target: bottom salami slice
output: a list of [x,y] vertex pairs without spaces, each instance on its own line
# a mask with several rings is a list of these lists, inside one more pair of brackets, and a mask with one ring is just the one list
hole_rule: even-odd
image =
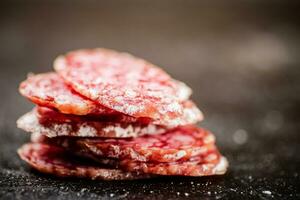
[[135,137],[146,134],[159,134],[165,132],[165,128],[156,125],[150,124],[146,125],[136,124],[102,122],[94,121],[87,121],[77,122],[73,123],[72,121],[66,122],[61,122],[44,124],[40,123],[37,112],[35,109],[21,117],[17,122],[17,126],[22,129],[28,132],[35,133],[40,133],[45,135],[49,137],[64,136],[94,137]]
[[129,180],[149,178],[151,177],[150,175],[127,172],[117,169],[111,169],[100,166],[96,164],[91,164],[94,162],[88,162],[81,161],[68,153],[62,148],[38,143],[29,143],[22,146],[18,151],[19,156],[30,165],[37,170],[43,173],[51,174],[56,176],[63,177],[75,177],[86,178],[94,180]]
[[130,172],[147,174],[167,176],[194,176],[198,177],[205,176],[222,175],[227,171],[228,165],[228,160],[224,157],[216,150],[209,153],[207,155],[197,156],[187,161],[182,161],[166,163],[156,162],[142,162],[136,161],[129,159],[121,160],[109,158],[99,157],[94,156],[94,155],[84,151],[82,152],[75,150],[76,154],[81,157],[91,159],[99,163],[115,168]]
[[131,159],[119,159],[96,155],[92,152],[77,145],[72,138],[65,138],[59,141],[58,138],[48,138],[42,135],[38,134],[33,134],[31,138],[31,142],[42,143],[55,146],[59,145],[67,151],[71,152],[79,157],[87,158],[110,167],[113,168],[121,169],[125,171],[130,171],[135,173],[163,175],[174,176],[203,176],[220,175],[225,173],[227,169],[228,165],[226,158],[221,155],[214,144],[212,144],[213,148],[206,153],[196,156],[190,158],[189,160],[172,162],[142,162],[137,160]]
[[177,176],[204,176],[221,175],[226,172],[228,166],[228,162],[226,158],[221,156],[217,158],[219,156],[214,153],[210,153],[205,157],[198,157],[189,161],[169,163],[154,163],[140,162],[129,160],[125,160],[120,162],[120,168],[126,171],[138,172],[143,173],[160,175]]

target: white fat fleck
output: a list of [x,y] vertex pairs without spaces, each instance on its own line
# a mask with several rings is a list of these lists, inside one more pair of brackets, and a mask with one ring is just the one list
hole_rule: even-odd
[[30,141],[36,143],[44,142],[42,141],[44,140],[46,136],[41,135],[43,134],[37,133],[32,133],[30,137]]
[[59,71],[64,69],[66,67],[66,63],[64,57],[65,56],[60,56],[56,58],[54,62],[54,68]]
[[97,77],[93,82],[93,84],[97,84],[96,85],[101,83],[105,80],[101,77]]
[[216,159],[217,157],[218,156],[214,154],[210,154],[208,155],[207,155],[205,159],[206,161],[210,162]]
[[191,108],[186,108],[184,109],[184,113],[183,117],[186,124],[194,124],[203,119],[203,115],[201,111],[196,107],[192,107],[194,108],[189,109]]
[[[89,92],[90,92],[92,98],[94,99],[98,98],[98,90],[93,88],[90,88]],[[83,91],[84,91],[84,90],[83,89]]]
[[88,137],[91,136],[91,137],[97,135],[97,130],[93,127],[90,126],[86,124],[82,124],[84,125],[81,125],[78,131],[78,136]]
[[182,108],[182,107],[178,102],[174,102],[170,104],[167,106],[167,111],[173,112],[177,112],[181,110]]
[[142,162],[146,162],[147,161],[146,156],[142,156],[132,149],[128,149],[129,151],[129,153],[131,158]]
[[184,83],[180,81],[177,81],[173,80],[177,83],[178,87],[177,94],[178,97],[181,101],[188,100],[192,93],[191,87],[190,89],[185,83]]
[[97,155],[103,155],[103,153],[100,149],[95,146],[91,145],[87,146],[89,147],[89,149]]
[[187,154],[186,151],[182,150],[179,151],[175,154],[165,154],[163,157],[166,159],[172,159],[175,158],[173,159],[178,160],[182,158]]
[[204,154],[208,151],[207,147],[203,147],[205,146],[202,147],[194,148],[192,151],[191,155],[194,156],[202,154]]
[[113,125],[103,128],[103,130],[106,133],[114,132],[115,136],[118,137],[134,137],[139,135],[150,134],[159,134],[164,132],[166,130],[164,129],[159,127],[151,124],[145,127],[133,126],[131,124],[127,125],[129,126],[123,127],[118,124]]
[[155,98],[161,98],[163,95],[161,91],[157,91],[149,90],[151,91],[147,91],[147,95]]
[[134,98],[138,95],[137,94],[134,90],[130,89],[127,89],[125,92],[125,96],[130,98]]
[[210,144],[215,142],[215,140],[216,140],[214,135],[211,134],[209,135],[208,136],[204,138],[204,143],[206,144]]
[[226,158],[225,157],[221,157],[220,161],[219,162],[216,166],[213,171],[214,174],[224,174],[227,170],[228,166],[228,162]]
[[116,96],[114,99],[115,101],[119,103],[123,103],[124,102],[124,98],[121,96]]
[[203,166],[203,170],[204,172],[210,169],[209,168],[208,166],[204,164]]
[[141,109],[142,108],[138,106],[128,105],[130,106],[126,107],[126,111],[124,111],[130,115],[131,114],[133,114],[139,112]]

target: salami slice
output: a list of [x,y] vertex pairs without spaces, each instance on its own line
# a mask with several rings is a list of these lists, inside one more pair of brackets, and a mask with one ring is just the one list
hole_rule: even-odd
[[[151,119],[147,118],[136,118],[126,115],[122,114],[110,115],[101,115],[97,116],[89,115],[83,116],[68,114],[64,114],[52,109],[45,107],[37,106],[36,108],[36,112],[38,117],[41,124],[62,123],[67,123],[71,122],[74,123],[90,122],[92,121],[97,122],[101,122],[122,123],[138,123],[143,125],[147,125],[151,123]],[[187,119],[188,121],[188,116]]]
[[56,73],[47,73],[29,76],[27,80],[26,80],[20,84],[19,90],[21,94],[29,99],[33,102],[41,106],[45,106],[58,109],[60,112],[68,114],[81,115],[94,114],[98,115],[117,114],[121,114],[120,113],[100,105],[98,105],[91,101],[81,96],[77,93],[73,91],[64,83],[63,79],[59,77]]
[[101,121],[105,121],[125,123],[131,123],[135,122],[144,123],[150,123],[151,121],[155,124],[173,127],[180,125],[191,124],[202,120],[203,116],[202,114],[192,101],[185,101],[180,104],[184,107],[183,115],[176,120],[171,120],[167,122],[159,121],[160,120],[154,121],[149,118],[141,117],[137,118],[118,112],[95,103],[83,97],[79,94],[75,92],[68,86],[64,82],[56,73],[45,73],[28,77],[27,81],[21,82],[20,89],[21,94],[40,106],[45,107],[54,108],[60,112],[56,112],[52,109],[52,113],[50,109],[39,109],[39,111],[45,115],[45,119],[52,120],[50,119],[62,118],[62,113],[69,114],[65,119],[70,120],[79,119],[83,121],[80,117],[75,115],[84,116],[84,119],[91,119]]
[[180,127],[173,130],[170,130],[165,133],[159,135],[143,136],[136,138],[121,139],[113,138],[83,138],[57,137],[44,139],[41,135],[33,138],[39,138],[33,141],[40,141],[65,147],[64,148],[73,150],[78,149],[88,152],[96,157],[101,158],[105,157],[122,160],[126,159],[143,162],[173,162],[190,160],[192,158],[196,156],[206,155],[207,153],[216,149],[214,136],[209,132],[203,129],[190,126],[185,127]]
[[129,159],[121,160],[114,159],[108,158],[102,158],[96,157],[85,152],[79,156],[87,157],[94,160],[98,162],[109,166],[127,171],[157,175],[174,176],[204,176],[219,175],[223,174],[227,171],[228,163],[227,159],[220,154],[216,148],[206,154],[197,156],[189,159],[191,160],[172,162],[167,163],[159,162],[141,162]]
[[54,175],[60,177],[72,177],[85,178],[95,180],[129,180],[149,178],[151,177],[150,175],[127,172],[117,169],[111,169],[92,162],[88,161],[81,160],[65,151],[63,148],[52,146],[45,144],[33,143],[29,143],[22,146],[18,151],[19,156],[31,166],[35,169],[43,173]]
[[159,134],[165,132],[165,128],[151,124],[146,125],[136,124],[121,123],[117,123],[90,121],[77,122],[73,123],[72,121],[68,122],[63,122],[43,124],[39,121],[36,110],[34,110],[26,114],[19,119],[18,118],[17,125],[18,127],[28,132],[35,133],[40,133],[45,135],[49,137],[64,136],[92,137],[136,137],[145,134]]
[[[144,162],[168,162],[185,161],[190,159],[193,157],[206,154],[210,151],[215,149],[215,138],[211,133],[204,129],[191,126],[187,126],[183,127],[180,127],[170,130],[165,133],[157,135],[146,135],[135,138],[122,139],[112,138],[102,139],[98,138],[92,139],[78,139],[77,142],[81,148],[87,149],[92,153],[99,157],[105,157],[118,159],[122,160],[126,159]],[[66,143],[71,141],[67,137],[66,141],[60,143]]]
[[173,128],[177,126],[181,126],[190,124],[194,124],[202,120],[203,116],[199,109],[195,105],[192,101],[181,102],[184,108],[184,112],[180,120],[176,121],[172,124],[162,124],[158,121],[153,121],[148,118],[136,118],[123,114],[117,114],[103,115],[95,116],[91,115],[81,116],[61,113],[49,108],[45,107],[38,106],[37,111],[39,119],[42,124],[56,123],[73,122],[73,123],[77,122],[81,123],[85,121],[109,122],[122,123],[128,123],[126,124],[132,123],[136,124],[147,125],[151,124],[163,126],[169,128]]
[[228,165],[226,158],[222,156],[219,152],[216,147],[211,149],[205,153],[192,157],[190,159],[182,161],[183,160],[172,162],[151,162],[153,161],[142,162],[135,159],[118,159],[102,156],[98,156],[89,151],[84,148],[80,148],[73,139],[69,138],[62,139],[54,138],[48,138],[41,135],[32,136],[32,142],[41,142],[56,146],[59,145],[66,149],[66,150],[76,154],[77,156],[93,160],[99,163],[103,164],[112,168],[116,168],[137,173],[141,173],[161,175],[176,176],[203,176],[218,175],[223,174],[226,172]]
[[73,89],[84,96],[104,106],[128,115],[135,117],[147,117],[160,121],[164,124],[167,124],[178,121],[183,114],[183,107],[180,102],[188,99],[190,92],[183,92],[191,90],[183,83],[179,84],[176,81],[172,80],[170,76],[156,66],[144,60],[132,56],[126,53],[120,53],[112,50],[104,49],[92,49],[90,50],[80,50],[71,52],[63,56],[59,56],[54,63],[54,68]]
[[210,153],[205,158],[198,157],[193,160],[183,162],[167,163],[153,163],[141,162],[129,160],[124,160],[120,162],[119,167],[124,170],[134,172],[141,172],[149,174],[163,175],[174,176],[202,176],[221,175],[225,173],[228,167],[228,163],[225,157],[220,157],[214,153]]

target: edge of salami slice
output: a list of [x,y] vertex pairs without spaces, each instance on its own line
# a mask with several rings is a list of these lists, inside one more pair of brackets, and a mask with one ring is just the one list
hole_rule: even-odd
[[151,178],[151,175],[127,172],[117,169],[112,169],[99,166],[95,165],[90,165],[90,163],[86,163],[70,156],[63,148],[52,146],[46,144],[34,143],[29,143],[24,145],[18,149],[18,153],[21,159],[28,163],[33,168],[43,173],[54,175],[60,177],[70,177],[85,178],[95,180],[131,180],[140,179]]
[[[110,138],[104,139],[90,138],[85,138],[76,140],[77,145],[86,150],[99,157],[108,157],[122,160],[125,159],[129,159],[142,162],[164,162],[164,163],[188,160],[193,157],[207,154],[210,151],[216,149],[215,144],[215,137],[208,131],[204,129],[193,126],[187,126],[183,127],[178,127],[174,129],[168,130],[165,133],[157,135],[146,135],[135,138],[128,138],[124,139],[120,138]],[[72,141],[67,138],[53,138],[59,143],[67,144]]]
[[[201,157],[199,161],[192,159],[189,161],[180,162],[162,163],[155,163],[141,162],[129,160],[124,160],[120,161],[112,159],[106,158],[101,159],[93,156],[89,158],[91,158],[97,162],[121,169],[127,171],[157,175],[168,176],[192,176],[196,177],[207,176],[222,175],[226,173],[228,166],[228,162],[225,157],[220,155],[216,158],[216,155],[213,153],[211,153],[206,156]],[[89,154],[82,154],[83,158]]]
[[[136,173],[150,174],[154,175],[175,176],[204,176],[221,175],[226,173],[228,166],[228,162],[226,158],[220,154],[216,148],[210,150],[207,154],[195,156],[185,161],[180,161],[164,163],[160,162],[142,162],[130,159],[117,159],[97,156],[86,150],[78,148],[78,146],[68,145],[63,144],[61,147],[68,151],[73,153],[79,157],[89,159],[106,166]],[[53,140],[44,136],[37,134],[33,134],[30,141],[37,143],[45,143],[45,144],[57,146],[56,142]]]
[[144,126],[134,126],[131,124],[109,123],[93,122],[71,123],[51,123],[46,126],[40,123],[35,109],[20,117],[17,121],[17,127],[31,133],[38,133],[43,134],[49,137],[64,136],[94,137],[136,137],[140,135],[147,134],[159,134],[165,132],[165,128],[151,124]]
[[[187,161],[179,163],[151,163],[133,162],[129,160],[124,160],[119,163],[119,168],[127,171],[143,173],[150,174],[174,176],[205,176],[222,175],[226,173],[228,166],[228,161],[224,156],[220,156],[217,162],[215,159],[213,162],[207,162],[203,161],[201,162]],[[210,158],[203,157],[204,160]],[[213,155],[212,153],[207,156]]]
[[30,100],[34,103],[39,105],[58,109],[61,112],[67,114],[83,115],[92,114],[98,115],[120,113],[105,107],[97,104],[81,96],[64,83],[63,79],[59,75],[54,72],[49,72],[47,73],[37,74],[28,76],[26,80],[21,83],[19,87],[19,91],[22,95]]

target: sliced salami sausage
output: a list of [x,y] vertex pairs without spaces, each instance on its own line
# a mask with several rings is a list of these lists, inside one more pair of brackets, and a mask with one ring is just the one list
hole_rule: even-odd
[[[113,158],[122,160],[126,159],[144,162],[172,162],[189,160],[193,157],[206,154],[210,151],[216,148],[215,145],[215,138],[210,132],[204,129],[193,126],[184,126],[169,130],[165,133],[157,135],[145,135],[140,137],[124,139],[111,138],[104,139],[106,138],[84,139],[78,139],[77,142],[81,148],[87,149],[96,156],[103,157]],[[66,139],[66,142],[70,141],[67,137]]]
[[57,111],[56,110],[45,107],[37,106],[36,109],[39,120],[41,124],[62,123],[67,123],[72,122],[72,123],[93,122],[101,122],[122,123],[137,123],[145,125],[147,125],[151,123],[151,119],[147,118],[135,118],[127,115],[121,114],[105,115],[101,115],[97,116],[89,115],[82,116],[70,114],[64,114]]
[[133,172],[138,173],[143,173],[160,175],[179,176],[206,176],[223,174],[226,172],[228,165],[226,158],[221,155],[215,146],[209,150],[205,153],[203,153],[193,157],[191,157],[187,160],[178,160],[174,162],[165,162],[149,161],[143,162],[136,159],[128,158],[118,159],[110,157],[102,156],[97,155],[90,151],[84,148],[82,148],[71,138],[49,138],[39,135],[32,137],[32,142],[41,142],[46,143],[51,145],[60,146],[73,153],[81,157],[90,159],[97,162],[111,167]]
[[33,102],[39,105],[58,109],[61,113],[80,115],[94,114],[101,115],[114,114],[118,112],[97,104],[81,96],[65,84],[62,78],[60,78],[55,72],[47,73],[29,76],[27,79],[20,84],[19,90],[21,94],[29,99]]
[[180,102],[188,99],[191,92],[189,88],[182,83],[172,80],[168,74],[156,66],[146,61],[128,54],[106,49],[85,49],[71,52],[63,56],[59,56],[54,63],[54,68],[73,89],[84,96],[104,106],[134,117],[147,117],[160,121],[164,124],[174,123],[179,120],[183,113],[183,107]]
[[203,119],[203,115],[202,114],[192,101],[181,102],[184,108],[184,112],[180,120],[172,124],[162,124],[158,121],[154,121],[149,118],[145,118],[141,117],[140,118],[136,118],[123,114],[117,113],[119,114],[99,115],[96,116],[92,115],[81,116],[69,114],[64,114],[52,109],[45,107],[37,106],[37,112],[39,119],[42,124],[57,123],[73,122],[73,123],[77,122],[81,123],[85,121],[109,122],[122,123],[127,123],[127,124],[131,123],[136,124],[147,125],[152,124],[162,126],[169,128],[173,128],[177,126],[182,125],[194,124]]
[[139,123],[133,124],[129,123],[119,123],[103,122],[93,121],[71,122],[73,121],[66,122],[62,122],[40,123],[38,115],[36,109],[26,114],[17,120],[17,127],[29,132],[34,133],[38,133],[43,134],[49,137],[66,136],[91,137],[115,137],[119,138],[126,137],[135,137],[146,134],[159,134],[165,132],[165,128],[160,126],[151,124],[145,125]]
[[149,178],[151,177],[150,175],[127,172],[117,169],[111,169],[89,161],[81,160],[65,151],[63,148],[52,146],[46,144],[34,143],[29,143],[22,146],[18,151],[19,156],[31,166],[38,171],[60,177],[72,177],[85,178],[95,180],[129,180]]
[[57,145],[72,150],[77,149],[82,150],[99,158],[103,158],[103,157],[121,160],[129,159],[130,160],[142,162],[173,162],[190,160],[192,158],[196,156],[206,155],[207,153],[216,149],[214,136],[209,132],[204,129],[190,126],[180,127],[168,131],[167,132],[159,135],[147,135],[136,138],[121,139],[113,138],[86,138],[64,137],[44,138],[38,135],[32,138],[39,138],[34,140],[42,141],[48,143]]
[[220,154],[216,148],[205,154],[196,156],[185,161],[169,162],[170,163],[158,162],[141,162],[129,159],[120,160],[109,158],[100,158],[90,154],[87,152],[83,152],[80,156],[86,157],[94,160],[100,163],[116,168],[128,171],[139,173],[143,173],[168,176],[204,176],[219,175],[223,174],[227,171],[228,163],[227,159]]
[[136,172],[140,172],[150,174],[162,175],[175,176],[203,176],[220,175],[225,173],[228,167],[228,163],[225,157],[220,157],[215,153],[211,153],[204,157],[198,157],[189,161],[170,163],[154,163],[140,162],[129,160],[124,160],[119,163],[119,168],[127,171]]
[[[103,121],[133,123],[131,122],[150,123],[159,124],[171,127],[182,125],[195,123],[203,119],[203,115],[202,114],[194,103],[190,101],[185,101],[180,103],[183,108],[183,115],[176,120],[172,120],[165,122],[159,120],[155,121],[146,117],[142,117],[136,118],[116,111],[105,107],[86,98],[77,93],[64,83],[63,79],[59,77],[56,73],[45,73],[28,77],[26,81],[22,82],[19,89],[21,94],[42,107],[47,107],[52,108],[52,113],[50,109],[39,109],[40,112],[43,112],[43,115],[53,115],[51,116],[45,116],[45,119],[50,119],[61,118],[62,114],[69,114],[67,118],[78,119],[74,116],[79,115],[85,118]],[[55,113],[53,109],[58,110]]]

